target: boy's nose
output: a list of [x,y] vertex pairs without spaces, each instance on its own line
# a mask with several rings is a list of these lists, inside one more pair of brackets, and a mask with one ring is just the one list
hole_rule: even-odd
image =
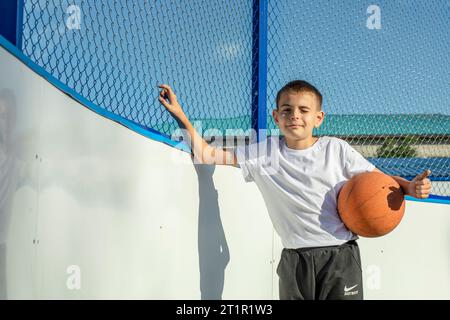
[[300,112],[296,110],[294,110],[291,114],[291,119],[298,119],[300,116],[301,112]]

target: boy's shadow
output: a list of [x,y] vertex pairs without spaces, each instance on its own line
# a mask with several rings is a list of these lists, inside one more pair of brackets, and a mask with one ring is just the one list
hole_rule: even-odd
[[199,194],[198,244],[200,275],[200,281],[201,299],[207,299],[218,300],[222,298],[224,283],[224,275],[225,269],[230,259],[229,252],[220,216],[220,211],[218,203],[218,193],[214,186],[213,175],[215,169],[215,165],[194,164],[195,169],[198,177]]

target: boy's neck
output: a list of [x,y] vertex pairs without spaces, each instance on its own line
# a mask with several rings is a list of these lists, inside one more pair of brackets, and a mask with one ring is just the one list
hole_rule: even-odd
[[301,150],[306,149],[310,147],[316,143],[319,138],[311,136],[307,138],[299,140],[290,139],[286,137],[285,138],[286,145],[291,149]]

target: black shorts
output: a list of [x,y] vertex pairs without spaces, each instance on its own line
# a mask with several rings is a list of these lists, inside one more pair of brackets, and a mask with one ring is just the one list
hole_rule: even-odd
[[362,300],[363,296],[362,269],[359,248],[356,241],[352,240],[344,244],[337,246],[291,249],[283,249],[277,271],[279,278],[279,294],[281,300],[323,300],[327,299],[334,300]]

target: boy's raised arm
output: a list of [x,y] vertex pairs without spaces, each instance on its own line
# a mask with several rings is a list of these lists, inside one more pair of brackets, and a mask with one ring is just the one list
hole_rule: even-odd
[[183,130],[187,131],[189,141],[195,160],[199,163],[223,165],[230,165],[237,166],[237,160],[234,152],[210,146],[198,133],[192,125],[179,103],[175,94],[170,86],[163,84],[158,87],[162,89],[159,95],[158,100],[170,113],[177,121]]

